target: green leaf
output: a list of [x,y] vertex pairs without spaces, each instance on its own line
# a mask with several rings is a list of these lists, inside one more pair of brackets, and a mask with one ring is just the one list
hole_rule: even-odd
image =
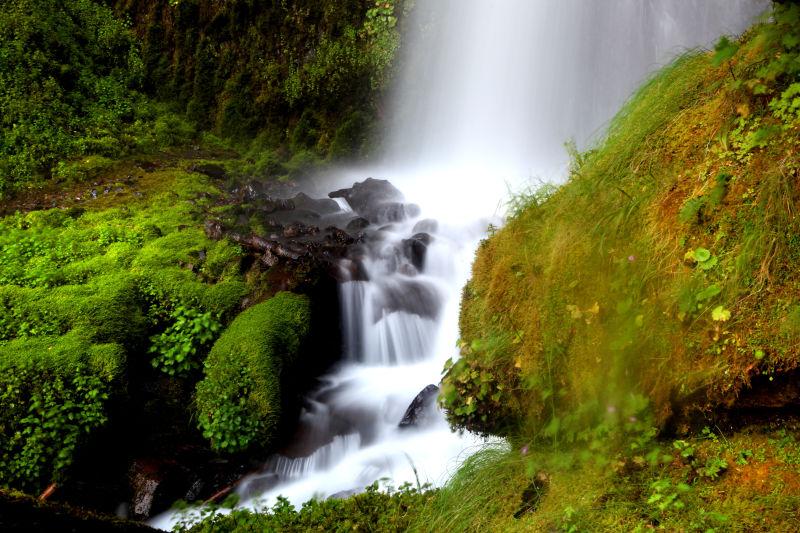
[[715,47],[715,53],[712,59],[712,64],[716,67],[718,67],[733,57],[739,49],[739,45],[736,43],[731,41],[727,36],[723,36],[718,42]]
[[720,305],[713,309],[712,314],[712,320],[719,322],[723,322],[728,321],[731,317],[731,312],[723,307],[725,306]]
[[707,261],[711,258],[711,252],[706,249],[701,247],[694,250],[694,257],[696,261],[701,263]]
[[709,259],[709,260],[701,262],[699,265],[702,270],[707,271],[713,269],[718,263],[718,258],[714,256]]
[[721,293],[721,289],[718,285],[714,284],[710,286],[697,293],[695,297],[698,302],[708,300],[716,296]]

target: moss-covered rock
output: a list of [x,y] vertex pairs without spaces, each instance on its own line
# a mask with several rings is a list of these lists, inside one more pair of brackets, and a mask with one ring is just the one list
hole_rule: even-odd
[[237,317],[214,345],[205,363],[205,377],[197,386],[196,396],[197,412],[200,427],[214,449],[224,452],[238,452],[253,447],[266,447],[274,440],[281,414],[281,379],[296,361],[309,330],[311,318],[308,297],[282,292],[267,301],[247,310]]
[[0,346],[0,478],[2,486],[40,490],[48,483],[62,480],[79,450],[91,437],[94,431],[107,422],[106,404],[112,394],[120,387],[125,361],[124,349],[119,344],[94,344],[78,329],[64,336],[21,338]]

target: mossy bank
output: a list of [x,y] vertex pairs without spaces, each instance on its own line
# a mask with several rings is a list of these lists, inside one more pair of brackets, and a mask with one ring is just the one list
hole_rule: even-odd
[[[797,224],[800,114],[800,7],[777,7],[773,19],[755,26],[738,41],[722,39],[713,52],[688,52],[645,84],[612,122],[605,138],[592,151],[574,153],[569,182],[520,194],[512,201],[509,221],[480,245],[471,280],[464,289],[461,318],[461,359],[447,366],[441,400],[455,426],[509,437],[513,450],[485,454],[466,467],[418,522],[421,530],[433,519],[456,529],[605,530],[796,530],[795,493],[797,425],[792,415],[798,404],[798,311]],[[759,475],[758,489],[740,480]],[[477,510],[491,506],[489,517]]]

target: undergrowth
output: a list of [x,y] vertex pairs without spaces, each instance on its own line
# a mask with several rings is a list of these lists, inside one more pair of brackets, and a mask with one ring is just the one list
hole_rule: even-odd
[[177,170],[166,170],[142,176],[134,186],[125,181],[114,187],[126,191],[102,195],[88,206],[17,213],[0,219],[0,442],[0,486],[40,490],[50,482],[66,479],[73,459],[107,421],[109,404],[124,397],[131,369],[153,367],[181,377],[198,369],[221,328],[220,321],[229,321],[248,291],[240,270],[241,250],[230,242],[208,240],[202,229],[202,213],[219,191],[206,177]]

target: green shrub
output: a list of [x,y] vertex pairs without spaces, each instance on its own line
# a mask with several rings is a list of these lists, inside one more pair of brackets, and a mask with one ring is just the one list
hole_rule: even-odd
[[122,347],[114,344],[93,345],[78,331],[59,337],[42,337],[15,340],[0,348],[0,484],[5,487],[12,486],[38,491],[49,482],[62,480],[80,449],[107,420],[105,405],[118,382],[123,366],[124,356]]
[[230,325],[215,344],[205,362],[205,377],[196,387],[196,404],[199,426],[215,450],[232,453],[242,451],[254,445],[267,446],[275,437],[274,433],[280,418],[281,395],[280,384],[283,373],[294,363],[309,329],[310,313],[308,298],[289,293],[279,293],[275,297],[240,314]]
[[27,184],[36,178],[46,177],[55,162],[71,156],[89,154],[112,156],[123,151],[118,136],[122,125],[130,120],[140,97],[133,90],[141,76],[142,65],[133,35],[108,7],[92,0],[61,2],[54,0],[12,0],[4,4],[0,17],[0,83],[3,88],[0,103],[0,194]]
[[200,366],[199,356],[204,350],[216,337],[222,325],[213,318],[210,312],[202,313],[196,310],[179,306],[172,313],[173,322],[165,332],[151,337],[150,353],[156,354],[152,361],[152,366],[170,375],[183,375]]

